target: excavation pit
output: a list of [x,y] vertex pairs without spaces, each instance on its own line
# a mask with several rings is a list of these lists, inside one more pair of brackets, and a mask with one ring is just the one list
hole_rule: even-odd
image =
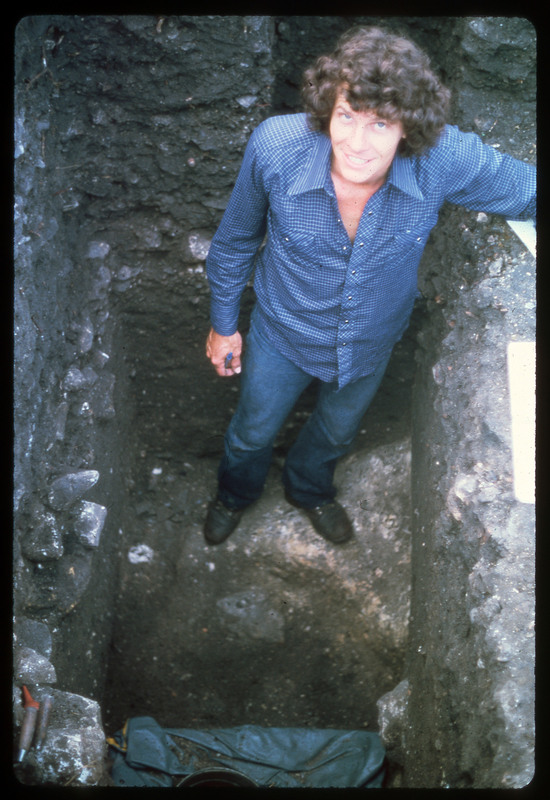
[[[356,541],[338,549],[317,537],[305,517],[285,502],[280,477],[284,455],[315,401],[316,385],[306,392],[279,435],[264,495],[246,514],[237,532],[222,547],[207,546],[201,533],[207,506],[215,492],[217,467],[223,448],[223,435],[238,396],[238,379],[218,379],[204,356],[204,342],[185,347],[208,305],[206,296],[189,308],[167,281],[164,297],[141,285],[117,297],[117,316],[128,383],[124,393],[124,450],[118,465],[124,481],[116,540],[117,586],[111,602],[112,622],[101,706],[105,728],[112,734],[131,716],[151,715],[165,726],[210,727],[242,725],[377,729],[377,699],[397,685],[403,676],[410,584],[410,414],[416,328],[422,312],[416,313],[410,332],[397,347],[377,399],[367,415],[354,449],[337,470],[341,497],[356,525]],[[86,659],[77,664],[83,626],[76,608],[72,619],[66,618],[56,662],[73,675],[72,691],[82,692],[90,675]]]

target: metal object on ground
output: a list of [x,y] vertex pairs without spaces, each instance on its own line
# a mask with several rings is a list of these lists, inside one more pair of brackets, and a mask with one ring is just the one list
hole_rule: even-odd
[[49,718],[53,703],[53,697],[47,694],[42,700],[38,713],[36,728],[35,745],[36,749],[40,749],[44,742],[46,735]]
[[236,771],[227,769],[205,769],[192,774],[186,777],[178,786],[188,788],[192,787],[215,788],[258,788],[259,785],[246,776]]

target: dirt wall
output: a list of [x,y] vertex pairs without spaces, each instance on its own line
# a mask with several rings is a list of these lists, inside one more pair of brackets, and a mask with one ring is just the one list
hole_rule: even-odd
[[[534,506],[513,489],[512,451],[508,343],[535,341],[535,259],[502,219],[449,207],[426,252],[421,282],[429,313],[419,340],[413,410],[413,584],[407,671],[410,695],[406,741],[407,785],[505,788],[526,786],[534,775],[534,631],[535,527]],[[454,92],[458,123],[481,133],[489,144],[530,162],[535,159],[535,31],[526,20],[476,19],[463,21],[458,68],[462,77]]]

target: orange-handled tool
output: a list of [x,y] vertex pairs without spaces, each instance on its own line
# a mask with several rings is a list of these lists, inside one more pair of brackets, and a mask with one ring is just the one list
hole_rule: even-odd
[[26,686],[22,686],[25,711],[20,736],[18,758],[20,764],[23,760],[28,750],[31,745],[36,725],[38,710],[40,704],[32,698]]

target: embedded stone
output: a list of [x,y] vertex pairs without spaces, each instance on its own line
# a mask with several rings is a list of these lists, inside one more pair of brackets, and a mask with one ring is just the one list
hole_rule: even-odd
[[194,258],[198,259],[200,261],[204,261],[208,254],[211,243],[210,239],[204,237],[199,234],[190,234],[188,239],[189,243],[189,248]]
[[100,705],[94,700],[74,694],[53,689],[49,693],[53,698],[53,706],[56,713],[51,718],[39,758],[34,757],[35,750],[30,751],[27,768],[32,771],[34,781],[37,785],[80,786],[94,786],[99,783],[103,774],[107,746],[102,725]]
[[247,109],[251,107],[258,102],[258,95],[247,95],[237,98],[237,103],[243,108]]
[[48,625],[40,621],[28,618],[20,618],[15,621],[14,626],[15,640],[20,646],[32,649],[41,655],[48,659],[52,656],[52,637]]
[[99,478],[99,472],[95,470],[82,470],[76,473],[70,473],[57,478],[51,485],[48,497],[50,506],[56,510],[66,510],[86,493],[91,488],[96,484]]
[[34,514],[31,526],[22,539],[22,551],[24,556],[31,561],[37,563],[56,560],[62,557],[64,551],[62,537],[62,530],[58,525],[56,518],[51,512],[47,511]]
[[56,440],[61,441],[64,439],[65,435],[66,422],[68,414],[69,405],[66,401],[62,401],[59,405],[55,413],[54,421],[55,425],[55,436]]
[[217,605],[219,609],[227,615],[227,626],[237,634],[254,639],[265,639],[276,642],[284,643],[284,620],[281,614],[271,607],[269,600],[260,589],[251,589],[218,600]]
[[55,669],[48,659],[31,648],[25,647],[20,647],[16,655],[15,675],[18,682],[31,685],[36,684],[51,684],[56,683],[57,679]]
[[408,680],[403,680],[392,690],[384,695],[377,701],[379,730],[381,738],[392,760],[402,764],[404,759],[406,725],[407,727],[407,707],[410,689]]
[[71,367],[65,375],[63,386],[66,391],[76,391],[89,388],[94,385],[98,378],[97,373],[90,367],[86,367],[81,370],[75,367]]
[[89,243],[88,252],[88,258],[93,259],[104,259],[108,255],[110,251],[110,247],[108,243],[99,241],[93,241]]
[[98,548],[100,539],[107,514],[107,510],[104,506],[88,501],[81,501],[76,517],[74,529],[81,543],[85,546],[91,548]]
[[78,345],[80,354],[88,353],[92,348],[94,337],[94,329],[89,316],[86,316],[79,330]]

